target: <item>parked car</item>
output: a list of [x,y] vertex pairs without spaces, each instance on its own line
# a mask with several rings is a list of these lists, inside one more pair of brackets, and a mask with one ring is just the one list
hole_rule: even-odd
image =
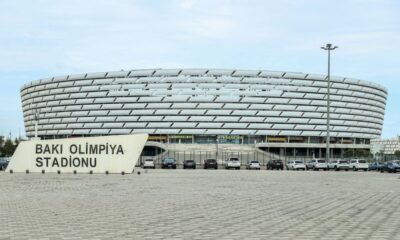
[[382,173],[386,171],[390,173],[395,173],[400,170],[400,164],[396,161],[390,161],[383,163],[380,169],[380,173],[381,171]]
[[372,162],[374,163],[370,163],[368,167],[368,170],[371,171],[380,171],[383,164],[384,163],[376,162]]
[[286,169],[289,170],[305,170],[306,167],[303,161],[299,160],[289,160],[286,166]]
[[350,162],[349,167],[355,171],[362,170],[367,171],[368,169],[368,164],[366,160],[362,159],[351,159]]
[[6,169],[8,165],[8,161],[3,159],[0,159],[0,171],[5,170]]
[[260,167],[260,162],[257,160],[252,160],[246,165],[246,169],[250,170],[253,169],[260,170],[261,166]]
[[193,160],[184,160],[183,165],[183,169],[187,169],[189,168],[196,169],[196,162]]
[[348,171],[350,167],[349,164],[350,163],[346,160],[334,160],[327,164],[328,170],[333,169],[336,171],[338,171],[343,170]]
[[267,164],[267,168],[265,169],[270,170],[275,170],[273,169],[282,170],[284,169],[284,165],[282,160],[269,160]]
[[176,169],[177,165],[176,160],[173,158],[166,158],[162,160],[161,168],[163,169],[168,168]]
[[322,169],[327,172],[328,168],[326,161],[324,160],[316,159],[310,160],[312,161],[307,162],[306,166],[306,170],[310,170],[310,169],[319,171],[318,170]]
[[151,168],[155,169],[155,161],[153,159],[149,158],[150,159],[145,159],[142,166],[144,169],[147,168]]
[[238,158],[234,157],[230,157],[232,158],[228,158],[225,162],[225,168],[228,169],[234,168],[235,169],[240,170],[241,164]]
[[218,169],[218,167],[217,160],[215,159],[206,159],[204,162],[204,169],[210,169],[208,168]]

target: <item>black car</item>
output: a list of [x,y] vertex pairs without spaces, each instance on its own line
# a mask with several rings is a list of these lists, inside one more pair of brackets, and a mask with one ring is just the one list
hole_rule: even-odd
[[382,173],[386,171],[386,172],[393,173],[397,173],[395,172],[400,171],[400,166],[398,161],[389,161],[387,162],[386,162],[381,166],[380,171]]
[[216,159],[206,159],[204,162],[204,169],[208,169],[210,168],[214,169],[218,169],[218,165]]
[[0,171],[5,170],[6,169],[8,165],[8,161],[3,159],[0,159]]
[[196,169],[196,162],[193,160],[184,160],[183,165],[183,169],[187,169],[189,168]]
[[282,160],[269,160],[267,164],[267,168],[265,169],[270,170],[275,170],[273,169],[282,170],[284,169],[284,165]]
[[383,164],[379,162],[374,162],[370,164],[369,165],[368,170],[371,171],[380,171]]
[[166,158],[162,160],[161,168],[163,169],[167,168],[176,169],[177,166],[176,161],[174,158]]

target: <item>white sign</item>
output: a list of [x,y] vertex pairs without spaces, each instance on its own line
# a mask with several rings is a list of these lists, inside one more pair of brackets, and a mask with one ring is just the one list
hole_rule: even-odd
[[147,140],[149,134],[135,134],[131,135],[76,138],[48,140],[34,140],[21,142],[12,157],[6,171],[19,172],[51,172],[72,173],[75,171],[78,173],[89,173],[90,171],[94,173],[132,173]]

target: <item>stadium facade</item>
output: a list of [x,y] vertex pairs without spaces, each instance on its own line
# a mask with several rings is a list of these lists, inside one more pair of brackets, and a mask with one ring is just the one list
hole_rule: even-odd
[[[137,70],[79,74],[53,77],[30,82],[22,86],[21,93],[25,127],[27,136],[33,138],[35,126],[35,114],[38,118],[38,135],[43,139],[139,133],[150,133],[149,141],[168,145],[199,147],[209,144],[251,145],[258,149],[278,154],[296,154],[323,158],[326,142],[327,76],[323,75],[292,72],[222,69],[146,69]],[[343,150],[352,148],[369,149],[371,139],[380,138],[384,116],[387,93],[386,88],[374,83],[350,78],[331,76],[331,147],[333,156],[342,154]]]

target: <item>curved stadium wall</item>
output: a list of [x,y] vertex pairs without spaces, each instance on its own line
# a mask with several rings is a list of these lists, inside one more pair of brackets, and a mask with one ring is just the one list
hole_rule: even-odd
[[[150,133],[150,139],[172,142],[210,143],[216,140],[238,143],[264,142],[288,142],[293,141],[322,143],[326,133],[327,77],[323,75],[287,72],[252,70],[214,69],[147,69],[139,70],[91,73],[53,77],[27,83],[21,88],[21,93],[25,127],[28,137],[34,137],[35,113],[38,117],[38,135],[42,138],[55,138],[140,133]],[[385,87],[369,82],[348,78],[331,76],[331,136],[333,143],[358,143],[369,144],[369,140],[380,136],[383,122],[387,93]]]

